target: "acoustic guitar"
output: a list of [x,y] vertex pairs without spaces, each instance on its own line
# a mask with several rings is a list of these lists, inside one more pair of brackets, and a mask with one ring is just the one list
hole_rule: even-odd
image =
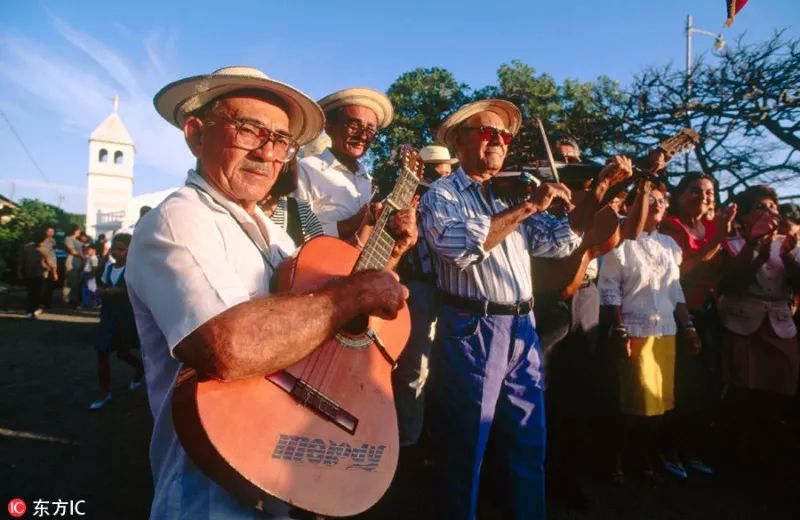
[[[608,205],[613,198],[635,181],[644,177],[653,175],[634,166],[634,175],[625,181],[609,188],[598,211],[594,214],[591,225],[584,233],[580,246],[569,256],[557,259],[545,258],[532,258],[532,272],[535,294],[557,294],[559,299],[565,300],[573,296],[583,283],[586,270],[591,260],[605,254],[618,245],[622,237],[617,213]],[[673,136],[659,143],[657,150],[663,151],[669,159],[681,151],[694,146],[699,140],[699,135],[691,129],[682,129]],[[575,191],[572,196],[576,200],[589,194]]]
[[[393,321],[366,316],[355,320],[298,363],[282,371],[262,377],[226,382],[200,378],[192,368],[185,368],[178,376],[172,403],[175,428],[180,441],[196,465],[220,485],[257,509],[268,496],[322,515],[347,516],[359,513],[376,503],[388,487],[396,469],[399,447],[396,413],[390,375],[410,333],[410,315],[405,305]],[[347,243],[331,237],[318,237],[304,244],[296,255],[280,265],[276,273],[278,291],[297,295],[310,292],[331,280],[361,270],[386,267],[395,242],[386,229],[392,212],[410,207],[423,167],[416,151],[408,146],[402,150],[402,164],[395,187],[387,199],[373,231],[361,252]]]

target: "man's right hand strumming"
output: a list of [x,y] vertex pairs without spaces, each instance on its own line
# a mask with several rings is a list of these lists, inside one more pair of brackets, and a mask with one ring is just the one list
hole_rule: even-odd
[[368,270],[356,273],[346,278],[340,279],[331,284],[332,288],[337,294],[335,299],[340,302],[350,299],[358,306],[358,314],[371,315],[384,319],[394,319],[409,295],[407,288],[399,282],[398,274],[387,270]]

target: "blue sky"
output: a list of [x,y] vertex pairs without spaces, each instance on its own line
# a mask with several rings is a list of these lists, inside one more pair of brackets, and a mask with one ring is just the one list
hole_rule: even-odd
[[[730,42],[745,32],[746,42],[766,40],[776,29],[787,28],[789,38],[800,35],[800,2],[796,0],[750,0],[731,29],[724,29],[724,0],[625,0],[544,2],[539,0],[497,2],[453,1],[369,2],[365,1],[293,2],[227,0],[223,2],[195,1],[190,3],[143,0],[127,2],[3,0],[0,4],[0,106],[44,173],[39,172],[12,133],[7,122],[0,117],[0,194],[36,198],[55,204],[63,196],[63,209],[84,214],[88,135],[111,111],[111,96],[120,95],[119,112],[137,146],[134,195],[180,185],[192,161],[179,132],[161,120],[152,107],[152,95],[166,83],[182,77],[205,73],[232,64],[249,64],[318,98],[343,87],[362,85],[384,90],[402,73],[417,67],[441,66],[475,89],[495,82],[497,67],[516,58],[560,80],[567,78],[590,80],[604,74],[626,85],[636,73],[649,66],[670,63],[683,67],[685,56],[685,15],[693,14],[695,27],[724,34]],[[714,40],[695,34],[693,44],[696,56],[710,51]]]

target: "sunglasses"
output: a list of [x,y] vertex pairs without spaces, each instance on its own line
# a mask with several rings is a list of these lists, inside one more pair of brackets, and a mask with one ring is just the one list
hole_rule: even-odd
[[509,131],[503,128],[499,128],[487,126],[480,126],[478,127],[461,127],[465,130],[476,130],[480,132],[481,141],[488,142],[492,141],[495,137],[499,137],[502,141],[504,145],[508,145],[511,141],[514,135]]

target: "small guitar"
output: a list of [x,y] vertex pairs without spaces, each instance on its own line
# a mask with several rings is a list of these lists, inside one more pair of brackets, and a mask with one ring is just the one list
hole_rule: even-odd
[[[399,447],[396,415],[390,374],[409,337],[410,323],[408,309],[404,306],[393,321],[368,317],[358,318],[294,366],[270,375],[229,382],[201,379],[191,367],[180,372],[173,394],[173,417],[178,437],[192,460],[213,480],[257,509],[268,495],[321,515],[350,516],[364,511],[378,501],[388,487],[396,469]],[[373,231],[361,252],[349,244],[331,237],[318,237],[304,244],[296,255],[281,265],[276,273],[278,292],[307,293],[334,279],[357,271],[386,267],[395,242],[386,229],[392,212],[410,207],[423,166],[415,149],[404,147],[401,153],[402,164],[395,187],[387,199]]]
[[[594,215],[591,226],[586,230],[580,246],[568,257],[558,259],[542,258],[534,258],[532,264],[532,273],[535,292],[540,294],[557,293],[560,299],[568,299],[581,287],[588,264],[591,260],[605,254],[618,245],[621,240],[618,214],[607,204],[634,181],[654,174],[634,167],[635,175],[609,189],[602,202],[602,206]],[[693,147],[699,140],[699,135],[691,129],[682,129],[673,136],[661,142],[657,149],[662,151],[670,158],[680,151]],[[580,194],[574,191],[573,195]]]

